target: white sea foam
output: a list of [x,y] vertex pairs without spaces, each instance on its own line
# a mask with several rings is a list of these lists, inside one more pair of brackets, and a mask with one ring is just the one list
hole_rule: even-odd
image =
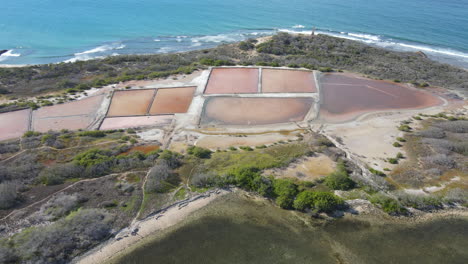
[[108,51],[113,50],[117,50],[122,49],[126,47],[124,44],[111,44],[107,45],[104,45],[97,47],[93,49],[78,53],[73,54],[76,56],[78,56],[88,54],[99,53]]
[[210,42],[215,43],[228,42],[233,42],[238,40],[242,38],[242,35],[240,34],[221,34],[217,35],[211,35],[199,37],[196,37],[192,38],[192,42],[206,42],[204,43]]
[[162,53],[166,53],[178,51],[173,47],[163,47],[159,49],[159,52]]
[[398,43],[400,46],[412,49],[428,52],[433,53],[444,54],[444,55],[460,57],[468,59],[468,54],[448,49],[439,48],[441,49],[427,47],[423,46],[413,45],[401,43]]
[[306,26],[302,25],[298,24],[300,25],[296,25],[291,28],[306,28],[304,27]]
[[13,53],[13,50],[8,50],[8,51],[4,53],[1,55],[0,56],[0,61],[4,61],[8,59],[10,57],[18,57],[22,55],[19,53]]
[[154,39],[155,42],[160,42],[162,40],[158,39]]
[[375,41],[377,41],[381,40],[379,36],[372,35],[366,34],[350,33],[347,34],[350,36],[356,37],[358,38],[367,39]]
[[[109,44],[100,46],[83,52],[75,53],[73,58],[67,60],[64,62],[69,62],[84,61],[94,59],[103,58],[106,57],[102,55],[109,55],[109,54],[101,54],[114,50],[118,50],[123,49],[127,46],[126,45],[119,43],[115,43],[113,44]],[[112,54],[116,54],[119,55],[117,53],[112,53],[110,55],[115,56]]]

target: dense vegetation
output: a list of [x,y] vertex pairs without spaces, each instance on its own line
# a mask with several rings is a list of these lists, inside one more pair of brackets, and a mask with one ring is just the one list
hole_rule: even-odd
[[[415,53],[401,53],[373,47],[357,42],[324,35],[310,36],[295,36],[280,32],[269,41],[259,44],[254,41],[246,41],[239,44],[224,45],[211,49],[174,54],[142,55],[126,55],[109,57],[104,59],[66,63],[40,65],[18,68],[0,68],[0,88],[2,92],[13,96],[38,94],[48,91],[67,90],[71,93],[118,82],[132,80],[137,80],[166,77],[173,74],[187,73],[210,66],[233,65],[258,65],[303,67],[328,71],[332,69],[340,69],[358,72],[378,78],[411,82],[425,86],[429,84],[452,88],[468,89],[468,73],[464,70],[451,66],[432,61]],[[22,107],[28,106],[25,102]]]

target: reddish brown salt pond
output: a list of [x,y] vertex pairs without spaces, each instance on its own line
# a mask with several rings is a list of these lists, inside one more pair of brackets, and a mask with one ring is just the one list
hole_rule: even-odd
[[143,115],[147,114],[147,112],[154,97],[155,89],[146,89],[142,90],[116,91],[112,98],[111,104],[108,111],[108,116],[132,116]]
[[160,114],[186,113],[192,101],[193,97],[196,87],[185,87],[181,88],[170,88],[158,89],[153,103],[150,109],[149,114],[153,115]]
[[256,68],[214,68],[211,72],[206,89],[205,90],[205,94],[228,94],[251,93],[258,93],[259,70]]
[[350,120],[364,113],[376,111],[406,109],[416,109],[425,108],[438,105],[442,103],[440,99],[426,92],[390,82],[367,79],[348,74],[332,73],[328,73],[321,76],[322,100],[322,104],[320,108],[320,117],[329,121],[343,121]]
[[30,109],[24,109],[26,110],[21,110],[4,113],[0,113],[0,140],[4,140],[21,137],[26,131],[28,131],[30,119]]
[[309,71],[297,70],[268,69],[267,69],[262,69],[262,92],[265,93],[315,93],[316,91],[315,82],[313,72]]
[[313,104],[313,98],[248,98],[226,97],[207,98],[202,117],[202,124],[206,125],[211,124],[234,125],[260,125],[301,121],[304,119]]

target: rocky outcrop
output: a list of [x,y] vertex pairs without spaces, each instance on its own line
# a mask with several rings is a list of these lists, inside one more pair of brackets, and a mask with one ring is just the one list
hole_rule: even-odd
[[428,58],[428,57],[425,53],[421,51],[418,51],[415,53],[421,57],[426,58]]
[[0,50],[0,56],[5,53],[9,51],[7,50]]

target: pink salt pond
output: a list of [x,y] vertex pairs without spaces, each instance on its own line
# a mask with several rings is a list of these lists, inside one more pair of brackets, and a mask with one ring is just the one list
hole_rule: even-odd
[[230,94],[253,93],[258,93],[259,69],[255,68],[216,68],[211,71],[211,73],[205,90],[205,94]]
[[219,124],[224,125],[261,125],[293,122],[302,121],[309,111],[313,104],[313,98],[262,98],[216,97],[207,99],[201,121],[203,125]]
[[21,137],[29,128],[31,109],[24,109],[26,110],[21,110],[4,113],[0,113],[0,140],[4,140]]
[[145,116],[125,117],[121,117],[105,118],[103,122],[100,127],[100,130],[106,130],[126,128],[146,127],[151,126],[159,126],[170,125],[172,121],[173,117],[172,115],[163,115],[161,116]]
[[268,69],[262,69],[262,92],[265,93],[315,93],[316,91],[315,82],[313,72],[309,71],[299,70]]
[[97,95],[77,101],[41,108],[33,112],[32,126],[32,130],[42,132],[46,132],[50,130],[55,130],[70,129],[68,130],[86,129],[94,122],[97,117],[97,112],[101,105],[105,95]]
[[320,118],[333,122],[349,121],[362,114],[375,111],[409,109],[419,109],[426,108],[438,105],[442,103],[440,99],[424,91],[414,89],[398,84],[385,81],[372,80],[359,77],[350,74],[328,73],[321,76],[322,100],[322,104],[320,108]]

